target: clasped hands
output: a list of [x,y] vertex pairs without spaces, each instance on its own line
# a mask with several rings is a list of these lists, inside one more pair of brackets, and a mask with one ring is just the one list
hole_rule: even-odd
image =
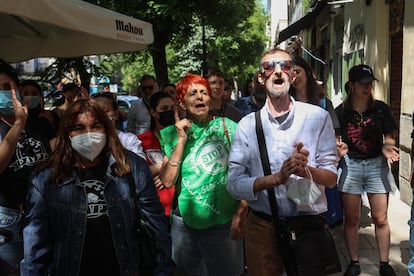
[[282,167],[279,173],[279,181],[282,183],[286,183],[289,179],[290,175],[293,174],[303,177],[306,177],[305,167],[307,166],[309,151],[305,149],[303,143],[299,142],[294,145],[295,149],[291,156],[286,159],[283,163]]

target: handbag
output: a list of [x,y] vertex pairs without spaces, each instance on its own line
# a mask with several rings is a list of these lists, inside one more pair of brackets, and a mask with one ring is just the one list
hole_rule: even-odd
[[292,262],[290,265],[292,272],[287,275],[325,275],[335,273],[341,271],[341,264],[337,252],[335,242],[330,232],[327,228],[324,217],[320,215],[302,215],[289,218],[280,222],[281,232],[282,236],[281,239],[282,251],[286,251],[281,255],[290,257]]
[[155,237],[155,235],[151,228],[150,229],[149,223],[142,214],[141,210],[137,196],[135,192],[135,187],[133,178],[131,173],[128,173],[127,176],[128,181],[132,195],[131,195],[135,203],[136,208],[138,217],[136,230],[137,234],[138,243],[140,259],[139,265],[140,269],[140,275],[154,275],[154,271],[157,265],[157,254],[160,249],[159,244]]
[[[282,256],[286,272],[288,276],[320,276],[338,272],[341,272],[341,266],[336,247],[335,242],[329,230],[325,226],[325,219],[320,215],[304,215],[292,217],[282,220],[279,218],[277,203],[273,187],[267,190],[272,213],[275,232],[280,252]],[[260,115],[260,111],[255,112],[256,126],[256,132],[264,175],[270,175],[271,172]]]
[[343,213],[342,204],[337,186],[337,184],[335,187],[331,188],[325,187],[325,196],[326,194],[328,208],[326,214],[325,212],[325,217],[326,221],[330,226],[331,228],[343,224]]

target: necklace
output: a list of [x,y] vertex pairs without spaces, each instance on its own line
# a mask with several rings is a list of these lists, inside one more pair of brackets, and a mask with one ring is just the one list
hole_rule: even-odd
[[362,127],[366,126],[364,124],[364,119],[363,114],[357,111],[356,110],[353,116],[354,124],[356,126]]

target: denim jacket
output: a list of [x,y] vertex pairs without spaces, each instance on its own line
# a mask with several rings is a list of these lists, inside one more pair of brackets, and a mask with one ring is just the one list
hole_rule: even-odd
[[[28,188],[27,203],[28,208],[25,219],[24,238],[24,258],[21,263],[21,275],[33,276],[38,275],[79,275],[82,253],[86,230],[87,201],[86,194],[75,171],[61,183],[57,185],[50,180],[51,169],[47,168],[37,173],[31,180]],[[136,233],[137,217],[137,211],[130,191],[127,177],[118,177],[111,171],[111,166],[115,161],[111,155],[104,182],[104,196],[107,206],[113,241],[120,269],[122,275],[139,275],[139,257],[138,242]],[[135,182],[136,192],[140,204],[142,216],[147,219],[162,247],[161,251],[157,257],[158,266],[154,275],[172,275],[174,270],[174,264],[171,258],[171,240],[163,209],[157,194],[150,171],[145,161],[131,153],[128,153],[133,178]]]

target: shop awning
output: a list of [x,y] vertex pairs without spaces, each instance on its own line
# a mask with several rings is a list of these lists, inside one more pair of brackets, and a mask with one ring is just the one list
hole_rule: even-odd
[[97,54],[104,54],[124,52],[134,52],[143,49],[153,42],[153,31],[150,23],[121,14],[84,1],[76,0],[0,0],[0,57],[8,62],[18,62],[37,57],[74,57]]

